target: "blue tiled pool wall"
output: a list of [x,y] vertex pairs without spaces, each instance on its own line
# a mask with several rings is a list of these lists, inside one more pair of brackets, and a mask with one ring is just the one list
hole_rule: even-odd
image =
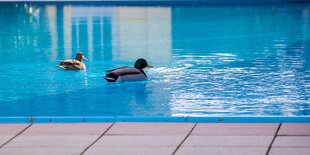
[[302,117],[243,117],[134,117],[130,116],[126,117],[127,116],[103,117],[98,116],[96,117],[91,116],[89,117],[0,117],[0,123],[95,123],[102,122],[100,123],[111,122],[159,122],[164,123],[162,122],[173,123],[310,123],[310,117],[300,116]]
[[217,5],[222,6],[245,5],[259,5],[282,4],[289,4],[287,3],[296,4],[305,4],[310,3],[310,0],[77,0],[79,1],[70,0],[66,1],[66,0],[62,1],[54,0],[45,1],[35,0],[13,0],[15,1],[8,0],[4,0],[0,3],[5,4],[13,4],[11,3],[20,4],[34,4],[38,5],[55,4],[61,5],[65,4],[70,5],[82,5],[105,6],[180,6],[184,5],[191,6],[199,6],[203,5],[212,6]]

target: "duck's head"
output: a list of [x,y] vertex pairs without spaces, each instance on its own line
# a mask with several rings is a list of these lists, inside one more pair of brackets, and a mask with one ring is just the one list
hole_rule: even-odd
[[78,54],[77,52],[76,59],[76,60],[80,61],[84,60],[89,61],[83,56],[85,55],[81,52],[79,52]]
[[142,69],[146,67],[153,67],[153,66],[148,64],[146,60],[142,58],[138,59],[135,63],[134,67],[138,69]]

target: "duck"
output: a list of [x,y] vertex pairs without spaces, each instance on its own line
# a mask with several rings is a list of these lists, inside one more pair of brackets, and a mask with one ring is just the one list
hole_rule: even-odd
[[83,56],[85,55],[81,52],[78,52],[76,55],[76,59],[74,60],[59,60],[57,61],[61,61],[60,65],[56,65],[56,67],[59,67],[65,70],[86,70],[86,66],[85,65],[82,61],[82,60],[89,61]]
[[107,73],[104,78],[109,82],[117,82],[134,81],[143,81],[147,80],[147,76],[143,70],[143,68],[148,67],[155,67],[153,66],[148,64],[146,60],[142,58],[138,58],[140,59],[136,60],[134,67],[122,67],[110,70],[107,71]]

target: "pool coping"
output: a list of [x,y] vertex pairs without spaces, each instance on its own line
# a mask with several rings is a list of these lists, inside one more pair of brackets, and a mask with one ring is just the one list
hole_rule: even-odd
[[156,116],[69,116],[59,116],[55,117],[49,116],[40,116],[36,117],[35,116],[31,117],[0,117],[0,123],[95,123],[118,122],[162,122],[183,123],[187,123],[185,122],[192,123],[310,123],[310,116],[226,116],[220,117],[222,116],[214,117],[190,117]]

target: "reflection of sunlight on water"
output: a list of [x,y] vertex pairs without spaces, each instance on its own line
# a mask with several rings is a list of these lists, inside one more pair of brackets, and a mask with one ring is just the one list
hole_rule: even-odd
[[[282,110],[278,112],[288,116],[298,111],[292,107],[298,106],[303,99],[294,80],[296,76],[293,70],[284,70],[280,72],[272,69],[275,60],[266,59],[261,63],[273,63],[269,66],[265,66],[255,65],[257,66],[234,67],[230,66],[212,67],[212,65],[220,65],[223,63],[218,60],[216,64],[204,63],[205,67],[201,65],[201,62],[208,62],[212,59],[221,59],[224,57],[233,57],[237,60],[236,55],[226,54],[221,53],[211,57],[187,56],[183,56],[177,57],[180,59],[178,67],[164,68],[166,67],[157,68],[157,72],[161,78],[168,78],[172,87],[171,91],[172,97],[170,103],[172,107],[172,116],[216,116],[229,114],[234,115],[238,115],[242,113],[243,115],[255,113],[255,115],[265,115],[269,113],[276,107]],[[304,105],[310,101],[303,101]],[[293,65],[299,64],[294,61]]]
[[229,53],[216,53],[215,55],[219,56],[230,57],[235,57],[237,56]]
[[81,71],[82,75],[84,78],[84,84],[87,88],[88,86],[88,77],[87,79],[88,75],[87,77],[87,71]]
[[189,67],[179,67],[181,68],[177,67],[171,67],[173,68],[164,67],[160,67],[158,68],[150,69],[149,73],[150,72],[154,73],[152,74],[161,73],[170,73],[172,74],[176,72],[181,71]]

